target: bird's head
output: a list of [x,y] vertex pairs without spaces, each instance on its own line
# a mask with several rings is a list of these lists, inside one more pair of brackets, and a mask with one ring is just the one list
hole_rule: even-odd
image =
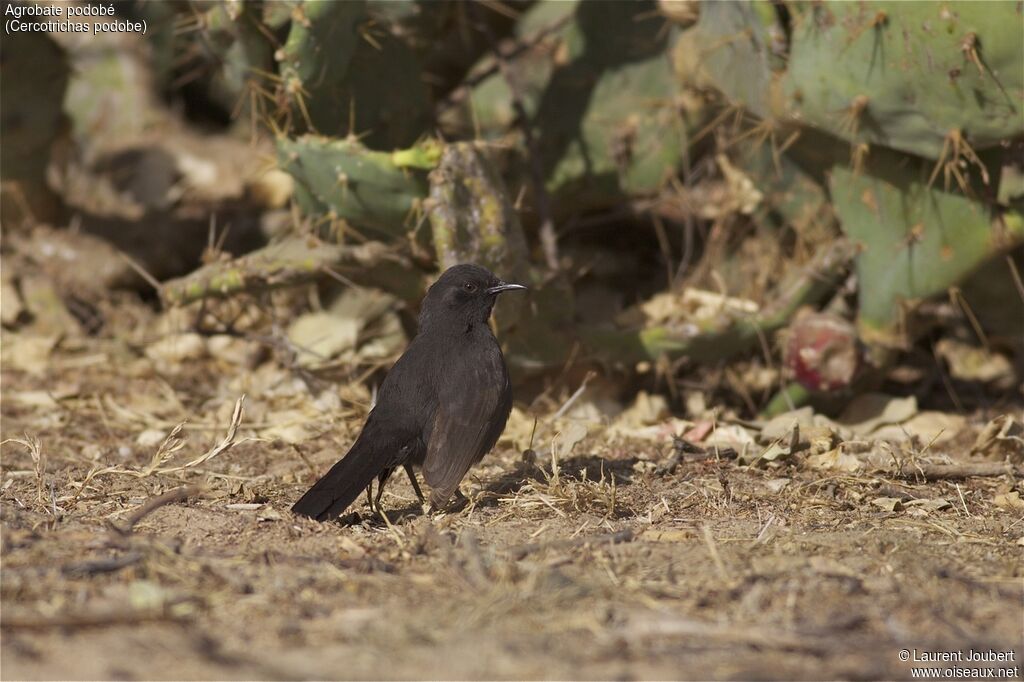
[[479,322],[487,322],[498,295],[506,291],[525,290],[523,285],[506,283],[485,268],[470,264],[460,264],[447,269],[429,289],[423,302],[420,315],[420,329],[441,319],[448,320],[447,324],[454,325],[462,323],[471,324]]

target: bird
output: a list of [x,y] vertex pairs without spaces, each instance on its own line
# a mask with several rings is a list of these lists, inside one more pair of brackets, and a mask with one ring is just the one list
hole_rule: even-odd
[[488,322],[499,294],[528,289],[521,284],[507,283],[482,266],[461,263],[447,269],[428,290],[422,302],[417,334],[386,376],[362,430],[348,452],[291,507],[294,513],[324,522],[340,516],[366,489],[368,497],[374,478],[378,479],[377,510],[385,482],[399,466],[405,470],[421,503],[426,502],[416,480],[413,466],[421,467],[424,478],[431,488],[430,503],[434,509],[444,509],[470,467],[491,450],[503,431],[512,407],[511,383],[502,350]]

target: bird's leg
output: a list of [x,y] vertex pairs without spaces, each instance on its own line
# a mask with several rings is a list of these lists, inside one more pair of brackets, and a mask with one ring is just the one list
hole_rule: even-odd
[[384,469],[378,476],[378,489],[375,501],[375,506],[378,513],[381,511],[380,502],[386,483],[394,469]]
[[419,486],[413,469],[411,463],[405,462],[403,466],[417,497],[421,504],[426,504],[426,501],[422,492]]
[[372,488],[373,486],[372,481],[366,486],[367,503],[370,508],[370,512],[374,511],[374,507],[372,493]]

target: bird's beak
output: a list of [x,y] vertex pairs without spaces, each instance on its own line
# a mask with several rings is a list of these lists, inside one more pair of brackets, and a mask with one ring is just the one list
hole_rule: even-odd
[[490,287],[485,291],[489,294],[499,294],[507,291],[526,290],[526,286],[518,284],[500,282],[497,285]]

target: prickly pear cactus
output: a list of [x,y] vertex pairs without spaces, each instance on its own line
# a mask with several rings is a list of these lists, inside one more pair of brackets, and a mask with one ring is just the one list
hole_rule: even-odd
[[301,2],[293,9],[291,27],[287,40],[280,52],[282,86],[292,109],[292,122],[297,128],[328,135],[359,135],[368,146],[377,149],[393,149],[411,145],[427,129],[431,114],[428,93],[414,52],[385,26],[374,25],[363,1],[345,2]]
[[674,31],[665,29],[664,20],[655,13],[653,4],[612,2],[578,4],[575,16],[564,37],[568,61],[555,68],[539,101],[533,122],[550,192],[577,211],[589,204],[606,203],[617,195],[634,195],[656,192],[681,157],[686,131],[675,102],[676,80],[666,52]]
[[[357,0],[350,2],[302,2],[293,9],[293,18],[287,40],[278,53],[279,69],[285,92],[293,101],[293,106],[312,118],[314,110],[319,120],[323,96],[329,96],[331,87],[347,73],[358,45],[358,24],[365,19],[365,3]],[[340,118],[334,125],[345,123],[345,108],[335,101],[331,103]],[[327,128],[324,133],[337,132]]]
[[970,161],[968,150],[981,150],[999,145],[1001,141],[1024,134],[1024,43],[1021,39],[1021,5],[1008,2],[876,2],[793,3],[787,6],[790,23],[788,36],[779,12],[767,2],[704,3],[696,33],[703,67],[730,101],[776,124],[811,125],[853,144],[882,145],[932,159],[949,158],[957,152]]
[[[696,57],[689,61],[703,70],[709,77],[710,82],[732,102],[763,118],[771,118],[778,104],[772,102],[777,93],[773,86],[773,73],[780,59],[785,56],[785,41],[783,28],[769,2],[706,2],[701,4],[699,20],[692,33]],[[684,78],[693,83],[700,79],[695,74],[683,74]]]
[[675,36],[651,2],[567,2],[548,0],[536,4],[520,19],[516,34],[525,41],[554,25],[565,24],[538,42],[536,47],[507,65],[507,73],[497,72],[472,89],[459,132],[499,138],[520,122],[514,100],[519,99],[530,123],[549,192],[553,195],[555,214],[615,204],[625,195],[654,193],[679,162],[688,130],[699,128],[702,112],[684,112],[677,99],[679,89],[667,48]]
[[869,341],[891,346],[900,339],[901,311],[916,300],[940,294],[960,282],[987,259],[1021,240],[1014,211],[1000,213],[992,206],[999,184],[999,160],[1004,142],[1024,136],[1024,43],[1021,39],[1022,12],[1019,3],[975,2],[878,2],[768,3],[764,2],[704,3],[693,35],[701,65],[731,104],[764,119],[756,126],[778,139],[798,140],[785,154],[829,187],[841,228],[864,248],[857,260],[860,333]]
[[950,158],[954,136],[961,138],[961,146],[978,151],[999,145],[1003,140],[1024,134],[1024,40],[1022,36],[1023,15],[1019,2],[874,2],[828,2],[800,7],[794,16],[788,66],[781,84],[787,118],[822,128],[854,144],[882,145],[931,159]]
[[236,110],[239,104],[247,107],[253,99],[245,96],[253,94],[253,83],[266,84],[266,76],[275,70],[274,45],[270,37],[272,28],[265,18],[270,6],[277,3],[246,2],[219,6],[215,8],[227,19],[225,29],[233,38],[232,45],[225,51],[222,61],[224,67],[216,80],[222,80],[227,91],[243,99],[234,103]]
[[834,204],[844,231],[863,248],[856,265],[859,287],[859,324],[861,336],[867,341],[892,346],[898,342],[903,307],[918,300],[943,293],[968,275],[987,259],[1024,240],[1024,229],[1018,217],[1005,219],[983,202],[967,196],[957,188],[947,191],[937,184],[929,182],[933,164],[889,152],[875,157],[869,172],[859,173],[844,167],[833,168],[830,185]]
[[5,38],[0,49],[0,65],[4,90],[0,103],[0,114],[4,136],[0,151],[3,189],[2,196],[4,220],[10,226],[27,219],[38,221],[53,221],[60,214],[61,202],[46,183],[46,169],[50,162],[50,153],[55,141],[67,131],[68,123],[62,107],[70,71],[65,51],[44,32],[15,32]]
[[321,221],[347,221],[357,228],[369,230],[377,236],[393,237],[402,235],[413,226],[409,223],[413,213],[427,193],[426,171],[435,166],[440,156],[440,146],[429,140],[413,148],[388,153],[371,151],[354,139],[333,140],[317,136],[308,135],[293,139],[282,137],[277,142],[279,166],[293,177],[296,183],[296,197],[305,213]]

